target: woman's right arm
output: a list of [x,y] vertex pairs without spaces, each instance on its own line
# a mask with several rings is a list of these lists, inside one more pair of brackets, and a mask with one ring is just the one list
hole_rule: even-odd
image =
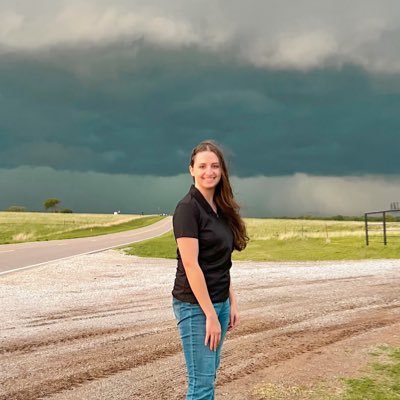
[[208,292],[203,272],[198,263],[198,238],[181,237],[176,239],[182,261],[190,286],[206,317],[206,328],[205,345],[207,346],[209,341],[210,350],[215,352],[221,339],[221,327],[216,313]]

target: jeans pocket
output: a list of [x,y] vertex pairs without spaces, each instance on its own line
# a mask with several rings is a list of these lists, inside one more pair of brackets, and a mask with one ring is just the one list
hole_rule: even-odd
[[180,315],[180,303],[177,299],[173,297],[172,305],[174,314],[177,321],[177,323],[179,323]]

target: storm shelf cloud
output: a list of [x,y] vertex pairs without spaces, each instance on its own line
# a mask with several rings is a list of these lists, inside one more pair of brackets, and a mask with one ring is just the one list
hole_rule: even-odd
[[[62,206],[81,212],[111,213],[116,210],[126,213],[173,213],[177,201],[186,194],[192,182],[189,174],[181,174],[167,177],[87,172],[57,171],[48,167],[20,167],[12,169],[0,169],[0,186],[8,189],[0,195],[0,209],[12,204],[24,206],[32,210],[43,210],[43,199],[51,197],[56,197],[62,200]],[[241,212],[246,217],[294,216],[309,215],[319,216],[328,215],[360,215],[364,212],[389,208],[389,201],[400,198],[400,175],[390,177],[374,175],[346,177],[325,177],[302,174],[295,174],[290,176],[262,176],[242,178],[233,177],[232,182],[235,194],[241,206]]]
[[[0,176],[27,176],[29,169],[36,171],[34,177],[64,175],[109,180],[113,177],[148,177],[141,182],[176,179],[186,173],[190,151],[200,140],[213,138],[225,147],[233,177],[251,193],[249,182],[266,179],[270,189],[274,178],[281,182],[277,194],[300,183],[306,187],[310,179],[329,194],[330,206],[315,195],[313,208],[316,213],[345,210],[329,188],[349,182],[371,194],[379,181],[394,196],[392,183],[399,175],[398,150],[400,146],[400,52],[397,44],[400,34],[400,5],[394,1],[324,1],[308,0],[303,2],[273,1],[228,2],[148,1],[88,1],[83,4],[74,0],[55,2],[47,0],[34,5],[26,0],[18,0],[8,4],[0,2]],[[267,208],[247,197],[255,214],[284,213],[281,202],[272,202]],[[3,180],[4,189],[19,198],[8,180]],[[13,197],[2,195],[0,207],[6,207]],[[305,191],[296,191],[305,199],[311,199]],[[385,195],[372,195],[377,202]],[[346,203],[349,211],[353,210],[350,200]]]
[[167,2],[160,0],[116,0],[111,3],[103,0],[91,1],[64,0],[56,2],[45,0],[34,4],[26,0],[19,0],[8,4],[3,2],[0,9],[0,42],[4,47],[21,50],[42,48],[62,44],[76,44],[83,42],[95,44],[128,39],[136,40],[142,38],[149,43],[166,48],[174,48],[195,45],[202,49],[219,51],[234,45],[241,60],[258,66],[309,69],[332,63],[356,63],[373,70],[398,71],[400,66],[400,53],[396,44],[399,31],[400,9],[398,2],[391,0],[375,1],[371,0],[335,1],[306,0],[300,2],[268,0],[251,0],[245,3],[235,0],[229,2],[173,0]]
[[191,148],[200,140],[211,137],[222,143],[231,152],[235,175],[241,176],[293,174],[297,172],[324,175],[381,174],[398,172],[398,152],[400,137],[397,130],[400,125],[400,93],[393,90],[398,81],[396,75],[374,76],[355,66],[345,66],[339,69],[320,69],[307,72],[267,70],[237,63],[230,54],[214,55],[200,53],[194,49],[161,50],[135,43],[130,46],[124,45],[63,51],[59,54],[19,55],[4,57],[0,60],[0,145],[0,167],[13,168],[20,165],[47,166],[61,170],[131,173],[168,176],[179,174],[186,167]]

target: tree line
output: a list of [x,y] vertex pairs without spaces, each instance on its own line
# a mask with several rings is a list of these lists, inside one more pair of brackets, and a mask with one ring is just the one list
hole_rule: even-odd
[[[64,213],[73,213],[72,209],[66,208],[60,208],[61,200],[57,198],[48,198],[43,201],[43,206],[45,210],[49,212]],[[28,211],[26,207],[23,206],[13,205],[9,207],[4,211],[13,212],[26,212]]]

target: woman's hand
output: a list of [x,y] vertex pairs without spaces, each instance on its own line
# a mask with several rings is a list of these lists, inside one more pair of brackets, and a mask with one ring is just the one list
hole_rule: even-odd
[[236,304],[237,303],[232,303],[230,309],[230,321],[228,329],[228,331],[230,331],[234,329],[238,326],[239,322],[239,315],[238,308]]
[[205,345],[206,347],[209,343],[210,349],[212,351],[216,351],[221,339],[221,328],[219,320],[216,314],[206,318],[206,328]]

